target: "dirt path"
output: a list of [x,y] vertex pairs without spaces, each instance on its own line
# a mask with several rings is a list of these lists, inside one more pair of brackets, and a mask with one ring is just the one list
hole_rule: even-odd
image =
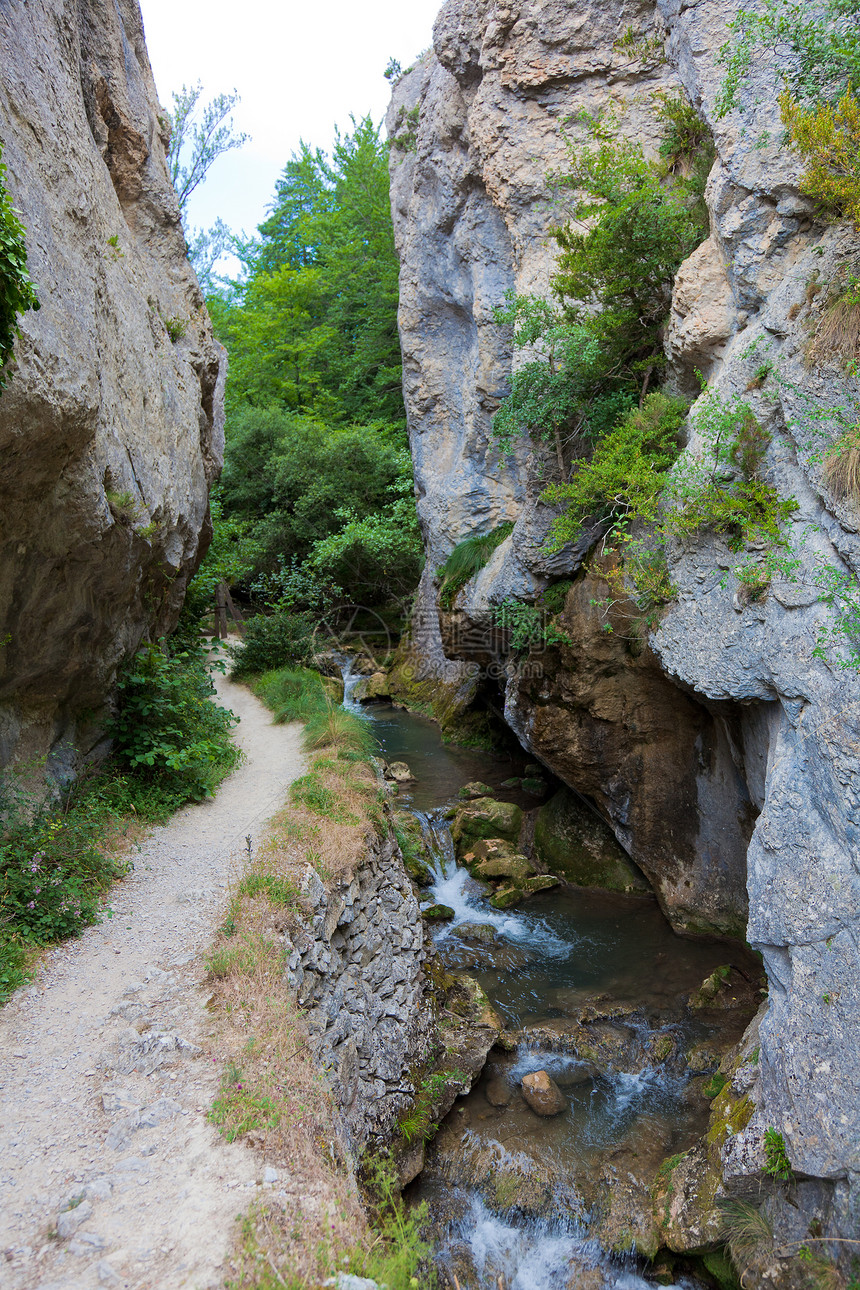
[[50,954],[36,983],[16,996],[0,1015],[0,1286],[14,1290],[75,1290],[100,1286],[158,1290],[220,1286],[233,1221],[258,1191],[274,1183],[275,1173],[244,1147],[226,1145],[204,1118],[218,1087],[219,1064],[205,1051],[209,1032],[202,955],[225,910],[226,888],[246,842],[283,803],[287,786],[303,769],[299,726],[273,726],[268,711],[246,690],[218,677],[220,699],[241,717],[236,736],[247,757],[211,802],[186,808],[144,841],[132,874],[113,890],[113,917]]

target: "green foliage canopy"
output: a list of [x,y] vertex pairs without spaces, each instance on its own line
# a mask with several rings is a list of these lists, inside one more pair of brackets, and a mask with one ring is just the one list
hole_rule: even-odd
[[304,143],[286,166],[278,183],[272,214],[260,228],[260,241],[246,248],[248,280],[232,292],[210,302],[217,331],[230,352],[231,370],[228,404],[231,409],[246,401],[259,406],[273,403],[338,422],[403,421],[400,354],[396,322],[399,271],[390,212],[387,149],[371,119],[365,117],[348,135],[337,134],[330,159]]

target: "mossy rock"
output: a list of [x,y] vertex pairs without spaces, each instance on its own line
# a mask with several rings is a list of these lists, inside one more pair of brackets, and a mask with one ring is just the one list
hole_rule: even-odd
[[519,851],[515,844],[504,838],[477,839],[462,856],[463,861],[470,867],[482,862],[506,857],[511,858],[519,855]]
[[514,804],[501,802],[489,797],[482,797],[465,804],[457,810],[452,825],[452,836],[459,856],[469,850],[472,844],[479,839],[502,839],[514,842],[518,839],[523,820],[523,811]]
[[501,910],[505,910],[515,906],[525,899],[525,894],[521,888],[516,886],[511,886],[497,891],[494,895],[490,897],[489,903],[495,908]]
[[404,866],[410,878],[420,887],[427,888],[433,885],[437,875],[432,866],[426,861],[415,855],[408,855],[404,854]]
[[571,791],[562,788],[537,813],[534,840],[536,854],[549,870],[574,885],[629,892],[650,890],[648,883],[617,842],[608,828]]
[[515,885],[523,886],[529,878],[534,875],[534,866],[524,855],[503,855],[481,861],[475,865],[475,873],[482,878],[501,879],[507,879]]
[[383,671],[375,671],[369,676],[358,682],[353,693],[355,700],[364,703],[386,701],[391,698],[391,687],[389,678],[387,673]]
[[451,921],[455,916],[455,912],[453,908],[443,904],[434,904],[421,909],[422,916],[425,920],[436,921]]
[[321,682],[327,698],[334,704],[341,704],[344,697],[344,685],[343,680],[339,677],[333,677],[321,675]]
[[521,787],[522,781],[519,777],[513,777],[503,781],[500,787],[507,789],[517,789]]
[[560,881],[558,878],[552,875],[536,875],[529,878],[522,884],[522,888],[524,895],[529,896],[536,894],[541,891],[547,890],[559,885]]
[[522,778],[521,785],[523,791],[533,796],[540,797],[544,795],[548,789],[547,782],[541,778],[534,777],[532,778]]
[[488,944],[498,939],[497,929],[490,923],[471,922],[462,924],[457,929],[457,934],[461,939],[477,943]]
[[471,800],[483,797],[492,797],[493,791],[491,787],[479,781],[473,781],[462,786],[458,793],[458,797],[462,800]]
[[714,1278],[721,1290],[740,1290],[740,1283],[730,1257],[725,1247],[714,1251],[705,1252],[701,1257],[702,1264],[707,1272]]

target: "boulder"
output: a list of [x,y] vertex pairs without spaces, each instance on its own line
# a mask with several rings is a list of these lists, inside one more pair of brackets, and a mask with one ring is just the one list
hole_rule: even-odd
[[458,797],[462,800],[470,800],[485,797],[492,797],[493,791],[491,787],[479,781],[473,781],[462,786],[458,792]]
[[[483,878],[502,878],[511,880],[515,885],[522,885],[534,875],[534,866],[524,855],[502,855],[484,860],[475,865],[474,870],[477,875]],[[559,880],[553,879],[553,883]]]
[[385,765],[383,771],[385,779],[400,784],[414,782],[415,778],[406,762],[397,762],[390,763]]
[[427,920],[436,921],[451,921],[455,916],[455,911],[450,907],[446,905],[437,903],[423,908],[421,910],[422,917]]
[[539,1116],[550,1117],[560,1114],[567,1109],[567,1100],[556,1083],[546,1071],[542,1070],[524,1076],[521,1083],[523,1096],[530,1108]]
[[466,803],[456,810],[452,825],[452,835],[459,856],[469,850],[477,839],[503,839],[510,842],[517,842],[523,821],[523,811],[516,804],[500,802],[490,797],[482,797]]
[[505,1107],[509,1105],[512,1098],[512,1091],[508,1083],[500,1077],[491,1078],[485,1088],[485,1096],[490,1105],[496,1107]]
[[481,943],[491,943],[497,939],[498,935],[495,927],[489,923],[470,922],[461,924],[456,931],[461,939]]
[[353,692],[353,696],[358,702],[365,703],[385,701],[390,700],[390,685],[387,673],[383,671],[376,671],[357,683]]

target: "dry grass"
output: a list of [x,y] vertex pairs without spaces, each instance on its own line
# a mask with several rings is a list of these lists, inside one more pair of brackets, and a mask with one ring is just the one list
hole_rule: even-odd
[[285,988],[284,933],[302,917],[301,880],[309,863],[325,879],[359,860],[379,810],[379,789],[374,769],[361,758],[354,729],[327,711],[310,740],[318,752],[305,775],[291,786],[291,803],[276,817],[263,840],[238,863],[226,919],[210,951],[209,974],[214,990],[209,1006],[215,1015],[224,1062],[221,1090],[209,1115],[229,1141],[241,1140],[260,1151],[268,1165],[282,1168],[289,1180],[285,1198],[264,1197],[244,1216],[233,1253],[231,1287],[316,1287],[334,1268],[338,1251],[352,1250],[366,1239],[367,1221],[337,1133],[335,1112],[326,1081],[307,1049],[308,1037],[302,1016]]
[[840,267],[828,283],[822,310],[806,352],[807,362],[820,362],[835,358],[848,362],[860,358],[860,279],[854,271],[859,267],[855,262],[850,265]]
[[286,1198],[265,1195],[243,1219],[231,1262],[233,1277],[227,1284],[236,1287],[317,1286],[332,1269],[332,1251],[352,1248],[366,1233],[366,1223],[356,1187],[338,1139],[332,1102],[324,1077],[307,1050],[308,1036],[301,1013],[286,991],[283,934],[301,913],[298,883],[302,866],[299,848],[280,845],[274,834],[242,868],[236,880],[225,922],[211,950],[209,962],[213,992],[209,1006],[215,1018],[224,1065],[220,1092],[209,1115],[229,1141],[241,1140],[259,1151],[266,1163],[284,1171]]
[[860,300],[856,300],[852,297],[840,299],[826,309],[817,326],[810,351],[812,359],[819,358],[839,357],[848,360],[860,357]]
[[852,501],[856,505],[860,505],[860,423],[841,435],[828,451],[824,459],[823,468],[824,481],[835,498]]

